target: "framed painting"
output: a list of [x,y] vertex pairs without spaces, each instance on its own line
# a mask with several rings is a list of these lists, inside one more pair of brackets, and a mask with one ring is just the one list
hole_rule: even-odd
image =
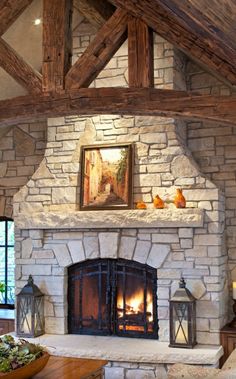
[[81,180],[80,203],[80,210],[96,210],[119,209],[128,209],[132,208],[132,196],[133,146],[132,144],[110,144],[108,145],[97,145],[83,146],[81,149]]

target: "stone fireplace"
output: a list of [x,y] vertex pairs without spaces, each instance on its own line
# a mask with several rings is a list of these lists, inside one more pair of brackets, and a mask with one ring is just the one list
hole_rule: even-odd
[[[228,297],[226,271],[227,260],[224,245],[224,197],[217,187],[200,172],[184,142],[184,126],[172,120],[153,117],[123,117],[112,115],[106,116],[57,118],[48,121],[48,138],[44,157],[39,167],[28,182],[14,197],[14,218],[16,225],[16,283],[18,291],[24,286],[29,274],[33,275],[35,282],[45,295],[45,319],[46,333],[54,335],[83,334],[95,327],[101,332],[102,328],[109,329],[108,334],[114,333],[128,337],[133,336],[132,328],[146,337],[155,337],[154,341],[146,340],[149,345],[131,355],[125,349],[122,355],[112,348],[98,354],[113,362],[117,356],[119,361],[158,363],[163,346],[156,344],[154,350],[160,351],[154,360],[152,343],[169,345],[169,298],[177,287],[180,277],[184,277],[189,288],[197,300],[197,344],[219,345],[219,329],[226,322]],[[107,143],[133,142],[134,146],[133,188],[134,202],[142,200],[147,204],[147,209],[99,210],[83,211],[79,209],[80,185],[80,150],[83,145],[95,145]],[[97,302],[97,317],[87,309],[85,313],[80,308],[83,297],[75,297],[80,304],[77,309],[68,294],[73,287],[73,276],[81,278],[81,268],[95,264],[117,265],[121,262],[127,262],[127,266],[149,268],[157,279],[157,292],[153,292],[152,307],[148,309],[148,304],[138,306],[139,316],[128,316],[129,292],[122,293],[123,299],[117,307],[117,313],[104,324],[104,301]],[[187,201],[185,209],[176,209],[172,202],[178,187],[182,188]],[[153,209],[153,199],[157,193],[167,202],[165,209]],[[204,357],[206,363],[214,365],[219,357],[219,349],[213,358]],[[94,291],[85,286],[85,295],[94,300]],[[97,356],[99,348],[90,354],[80,350],[79,356]],[[160,364],[169,362],[172,353],[168,350]],[[112,308],[118,297],[114,295],[105,312]],[[150,351],[150,356],[142,359],[139,352]],[[149,297],[150,290],[143,292],[143,298]],[[156,321],[152,324],[152,318],[156,314]],[[91,336],[77,336],[77,338],[88,338]],[[102,286],[99,276],[95,279]],[[191,362],[199,363],[198,357]],[[102,341],[98,346],[107,346]],[[184,356],[179,352],[179,361]],[[123,291],[127,287],[123,281]],[[133,320],[129,326],[127,319]],[[122,280],[127,280],[125,274]]]
[[[171,120],[149,117],[96,116],[96,117],[71,117],[48,120],[48,140],[44,158],[29,182],[14,197],[14,207],[16,227],[16,269],[17,289],[22,288],[29,274],[33,275],[36,283],[46,295],[46,333],[68,334],[68,271],[72,265],[96,259],[123,259],[150,266],[155,269],[158,277],[157,302],[160,341],[168,341],[169,335],[169,299],[182,275],[186,280],[188,287],[197,299],[197,339],[199,343],[219,344],[219,327],[225,323],[227,296],[225,296],[226,276],[226,260],[223,235],[224,231],[224,198],[216,186],[202,175],[184,144],[184,127]],[[82,211],[78,209],[80,189],[80,146],[102,142],[110,143],[126,141],[133,142],[135,147],[134,178],[133,192],[135,201],[142,199],[147,205],[147,210],[132,210]],[[176,189],[181,186],[187,201],[187,208],[177,210],[172,203]],[[167,203],[166,209],[158,210],[153,208],[152,201],[157,192]]]

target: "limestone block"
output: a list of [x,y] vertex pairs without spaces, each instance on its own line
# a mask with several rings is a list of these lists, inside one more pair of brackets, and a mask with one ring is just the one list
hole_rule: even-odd
[[193,250],[192,248],[190,249],[186,249],[185,252],[186,257],[206,257],[207,255],[207,247],[205,246],[194,246]]
[[136,242],[136,238],[134,237],[122,236],[121,238],[118,255],[119,258],[122,258],[131,260],[133,256],[135,246]]
[[5,162],[1,163],[0,164],[0,177],[4,177],[7,171],[7,163]]
[[24,131],[17,127],[18,128],[14,128],[13,133],[14,142],[15,148],[16,156],[30,156],[34,154],[35,150],[35,139],[30,135],[24,132]]
[[18,280],[20,279],[22,274],[22,270],[21,265],[16,265],[15,268],[15,279]]
[[[48,122],[48,126],[51,127],[63,125],[62,126],[66,125],[65,124],[65,117],[55,117],[53,118],[49,118],[47,122]],[[49,130],[51,129],[53,128],[49,128]]]
[[85,251],[85,255],[87,259],[91,259],[98,258],[99,256],[99,249],[98,240],[97,236],[92,237],[88,236],[89,237],[84,237],[84,241],[83,239]]
[[161,379],[167,379],[167,373],[165,368],[164,365],[158,365],[156,368],[156,378]]
[[22,241],[22,258],[30,258],[31,256],[33,245],[32,247],[32,242],[31,238],[28,238]]
[[111,232],[112,233],[107,232],[105,233],[99,233],[98,238],[99,236],[100,252],[101,258],[117,258],[117,254],[118,242],[119,233],[115,233]]
[[76,263],[85,260],[85,254],[83,245],[81,240],[76,240],[78,241],[70,241],[68,242],[68,246],[71,256],[73,263]]
[[218,318],[221,312],[222,312],[220,309],[219,302],[214,301],[198,301],[197,304],[196,309],[197,313],[197,317],[210,318]]
[[161,185],[161,179],[159,174],[142,174],[138,175],[134,175],[134,185],[135,187],[139,186],[143,187],[144,186],[157,186],[157,187]]
[[28,276],[30,275],[35,276],[39,275],[46,276],[51,275],[51,266],[49,265],[37,265],[33,264],[35,265],[22,265],[22,275]]
[[176,178],[191,178],[195,177],[199,175],[199,170],[196,164],[191,158],[184,155],[182,155],[175,158],[174,158],[171,164],[171,171],[175,179]]
[[199,246],[209,246],[211,245],[218,246],[222,244],[222,236],[215,234],[203,234],[201,235],[195,235],[194,238],[194,245]]
[[[49,276],[45,278],[43,274],[41,277],[36,278],[35,283],[45,295],[49,295],[53,302],[53,297],[58,296],[64,296],[65,289],[64,284],[64,278],[60,275]],[[43,265],[44,268],[48,266],[44,265]]]
[[151,242],[147,241],[137,241],[137,243],[134,254],[134,260],[141,263],[145,263],[147,262],[147,258],[151,247]]
[[219,190],[214,188],[212,189],[198,189],[190,190],[186,189],[184,192],[184,195],[187,201],[201,201],[218,200],[219,198]]
[[191,239],[181,239],[180,241],[180,245],[182,249],[191,249],[193,246],[193,240]]
[[139,142],[138,141],[135,145],[135,148],[137,152],[138,157],[145,156],[147,156],[149,147],[147,144]]
[[[187,279],[186,282],[186,286],[197,300],[201,299],[205,294],[206,292],[206,288],[202,280],[198,279],[194,280],[195,279]],[[174,281],[171,286],[171,295],[173,296],[175,292],[179,287],[179,281]]]
[[43,241],[41,240],[32,240],[32,244],[33,248],[37,248],[36,249],[43,247]]
[[155,379],[156,377],[154,370],[144,370],[136,369],[138,370],[132,369],[134,370],[127,370],[126,375],[126,379]]
[[167,257],[170,251],[170,246],[165,244],[153,244],[149,255],[147,260],[147,264],[155,268],[160,268]]
[[67,319],[63,317],[59,318],[60,317],[45,317],[45,331],[46,333],[55,334],[63,334],[67,333],[67,324],[66,326]]
[[118,367],[105,367],[105,379],[123,379],[125,378],[124,373],[124,368]]
[[179,238],[192,238],[193,236],[193,229],[191,228],[179,228]]
[[46,300],[45,299],[44,306],[44,310],[46,318],[48,316],[55,316],[54,311],[54,307],[52,303]]
[[29,235],[31,239],[42,239],[43,237],[43,230],[36,230],[38,229],[34,230],[33,229],[29,231]]
[[76,203],[76,187],[55,187],[57,188],[52,188],[52,203],[55,204],[74,203]]
[[73,263],[67,246],[66,244],[52,244],[51,247],[54,252],[55,255],[58,262],[59,266],[64,267],[66,267]]
[[46,160],[44,158],[43,160],[40,164],[38,168],[35,172],[32,177],[33,180],[42,179],[47,179],[54,178],[54,176],[49,170],[46,164]]
[[0,196],[0,213],[1,215],[5,215],[5,206],[6,198],[2,196]]
[[140,138],[141,142],[146,143],[152,144],[155,143],[162,144],[166,144],[167,140],[166,133],[146,133],[144,134],[140,134]]
[[178,235],[174,234],[165,234],[161,233],[163,234],[153,234],[152,237],[152,242],[155,243],[179,243],[179,240]]
[[41,249],[43,250],[39,250],[33,251],[32,256],[32,258],[37,259],[53,259],[55,257],[53,251],[51,250]]

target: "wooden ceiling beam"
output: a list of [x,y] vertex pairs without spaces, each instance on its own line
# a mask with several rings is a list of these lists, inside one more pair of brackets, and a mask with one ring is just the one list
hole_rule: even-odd
[[84,17],[88,20],[90,24],[94,25],[97,28],[101,28],[106,21],[111,17],[115,10],[115,7],[111,4],[109,3],[105,0],[75,0],[74,2],[76,7]]
[[146,115],[204,120],[221,122],[225,124],[236,124],[236,97],[221,96],[197,95],[180,91],[146,88],[86,88],[53,95],[29,96],[20,97],[13,99],[0,101],[0,125],[4,126],[27,121],[33,118],[66,116],[71,115],[117,114],[124,115]]
[[54,92],[63,90],[65,85],[65,76],[71,67],[72,47],[72,8],[73,4],[72,0],[43,0],[43,63],[42,67],[43,79],[43,92]]
[[42,89],[42,76],[28,64],[23,60],[21,56],[16,53],[1,37],[0,39],[0,65],[12,78],[26,89],[29,93],[36,94],[41,93]]
[[153,51],[153,31],[141,20],[137,18],[130,16],[128,23],[128,69],[129,87],[153,87],[154,83]]
[[27,6],[31,4],[33,0],[1,0],[0,5],[0,36],[4,34],[6,31],[14,22],[23,12],[27,7]]
[[106,22],[98,32],[88,47],[82,55],[72,67],[66,76],[66,88],[69,89],[88,87],[103,69],[125,40],[127,36],[126,31],[127,30],[128,16],[126,12],[120,9],[117,9],[107,22]]
[[[190,16],[191,9],[188,14],[179,11],[172,0],[112,0],[112,4],[122,8],[134,16],[141,19],[157,33],[167,40],[175,45],[189,56],[206,67],[208,71],[212,72],[218,77],[234,86],[236,85],[236,50],[232,49],[230,45],[227,45],[227,41],[222,41],[214,31],[204,27]],[[178,7],[181,7],[181,2],[178,0]]]

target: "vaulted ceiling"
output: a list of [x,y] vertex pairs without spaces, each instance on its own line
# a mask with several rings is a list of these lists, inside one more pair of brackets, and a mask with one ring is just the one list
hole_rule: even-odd
[[[0,125],[8,125],[38,117],[51,117],[60,115],[105,113],[136,114],[151,114],[213,120],[231,123],[236,123],[236,97],[215,97],[168,90],[153,89],[153,67],[152,32],[154,31],[173,44],[194,60],[201,64],[204,68],[234,89],[236,82],[236,56],[235,27],[236,4],[234,0],[112,0],[74,0],[74,5],[72,0],[43,0],[43,51],[42,74],[34,69],[0,37],[0,66],[10,74],[18,83],[26,88],[31,95],[0,101]],[[127,37],[132,43],[128,43],[129,77],[129,88],[87,88],[109,61]],[[86,50],[72,67],[71,63],[72,38],[71,23],[71,15],[73,6],[97,28],[97,34]],[[0,4],[0,36],[6,31],[33,0],[2,0]]]

